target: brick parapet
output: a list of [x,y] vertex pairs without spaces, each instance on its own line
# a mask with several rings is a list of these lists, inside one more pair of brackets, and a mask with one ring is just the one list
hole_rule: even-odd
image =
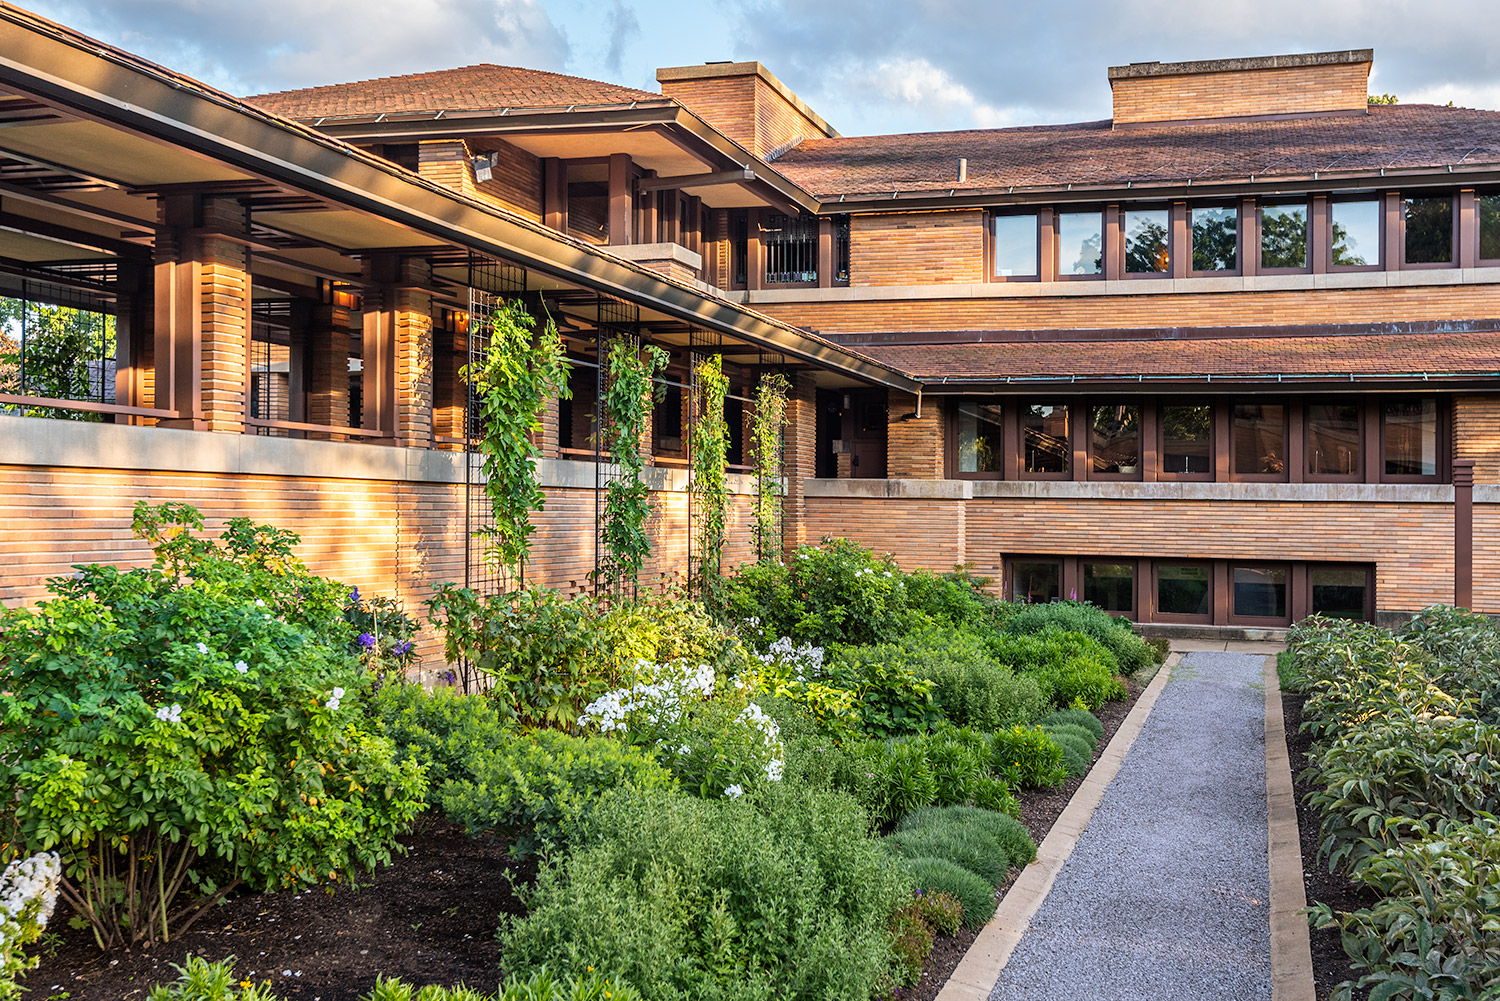
[[855,286],[926,284],[963,284],[984,281],[984,212],[977,210],[951,212],[899,213],[875,215],[854,215],[850,222],[850,281]]
[[887,402],[887,423],[886,462],[888,476],[893,479],[941,479],[945,474],[945,424],[941,400],[920,401],[915,395],[890,389]]

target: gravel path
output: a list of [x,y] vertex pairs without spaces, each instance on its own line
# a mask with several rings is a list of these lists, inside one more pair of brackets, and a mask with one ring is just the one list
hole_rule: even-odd
[[1263,655],[1193,652],[1178,665],[1048,895],[1002,971],[990,1001],[1179,1001],[1271,998],[1264,724]]

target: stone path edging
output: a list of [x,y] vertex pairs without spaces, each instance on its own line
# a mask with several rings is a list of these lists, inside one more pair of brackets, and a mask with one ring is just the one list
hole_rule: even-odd
[[1182,655],[1176,652],[1170,654],[1136,703],[1040,845],[1037,860],[1025,868],[1003,898],[993,918],[981,930],[939,994],[935,1001],[987,1001],[1003,969],[1099,804]]
[[1308,921],[1300,910],[1306,906],[1305,883],[1294,792],[1275,655],[1265,660],[1265,707],[1266,765],[1270,883],[1270,940],[1273,1001],[1313,1001],[1315,994]]

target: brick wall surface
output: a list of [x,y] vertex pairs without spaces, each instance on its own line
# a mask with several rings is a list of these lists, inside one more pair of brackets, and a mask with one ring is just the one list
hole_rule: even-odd
[[[528,152],[498,140],[487,140],[472,147],[462,139],[424,140],[419,143],[418,169],[421,176],[465,195],[487,201],[537,222],[542,222],[543,178],[541,160]],[[489,181],[477,183],[472,164],[473,156],[492,152],[499,153]]]
[[802,139],[823,137],[827,134],[766,81],[752,73],[712,79],[673,80],[662,82],[662,93],[677,100],[711,125],[759,156],[768,158]]
[[984,280],[984,213],[976,211],[907,213],[884,215],[856,215],[851,218],[850,237],[850,282],[858,286],[972,283]]
[[[243,242],[207,235],[200,239],[196,258],[201,262],[199,294],[202,320],[202,406],[208,430],[239,433],[244,431],[247,333],[250,307],[249,276],[247,272],[247,249]],[[202,209],[204,232],[243,237],[248,227],[245,207],[231,199],[205,199]]]
[[1370,62],[1337,65],[1307,66],[1117,79],[1111,81],[1115,124],[1248,116],[1366,109]]
[[1477,483],[1500,483],[1500,396],[1461,396],[1454,399],[1453,426],[1455,458],[1475,459],[1474,478]]
[[891,478],[939,479],[945,476],[944,432],[945,426],[942,401],[928,398],[922,405],[920,418],[917,414],[918,399],[914,395],[892,390],[888,392],[887,415],[887,474]]

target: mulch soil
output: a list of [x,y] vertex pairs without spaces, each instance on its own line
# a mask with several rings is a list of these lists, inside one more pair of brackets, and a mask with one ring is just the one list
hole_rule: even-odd
[[[1318,834],[1319,816],[1303,799],[1313,789],[1300,778],[1307,765],[1307,752],[1312,742],[1311,735],[1301,732],[1305,697],[1283,691],[1282,702],[1292,774],[1294,782],[1306,894],[1309,903],[1329,903],[1335,910],[1350,911],[1369,906],[1377,900],[1372,892],[1351,882],[1338,873],[1330,873],[1326,864],[1318,858],[1319,838]],[[1338,929],[1314,929],[1310,932],[1316,1001],[1326,1001],[1341,982],[1359,979],[1342,946]],[[1358,1001],[1366,997],[1368,992],[1356,990],[1353,996]]]
[[280,996],[311,1001],[355,1001],[371,993],[377,973],[419,985],[463,983],[492,990],[496,986],[499,951],[496,934],[501,913],[524,913],[511,891],[508,869],[520,884],[534,878],[534,864],[520,864],[509,858],[507,841],[473,838],[438,817],[427,814],[402,841],[410,849],[388,867],[358,878],[359,889],[339,888],[331,895],[320,889],[302,893],[248,894],[231,900],[200,919],[178,940],[151,948],[101,954],[89,931],[70,929],[61,920],[54,926],[63,930],[62,946],[25,979],[30,1001],[145,1001],[153,985],[176,980],[174,965],[195,954],[214,961],[236,956],[235,977],[258,982],[269,981]]

